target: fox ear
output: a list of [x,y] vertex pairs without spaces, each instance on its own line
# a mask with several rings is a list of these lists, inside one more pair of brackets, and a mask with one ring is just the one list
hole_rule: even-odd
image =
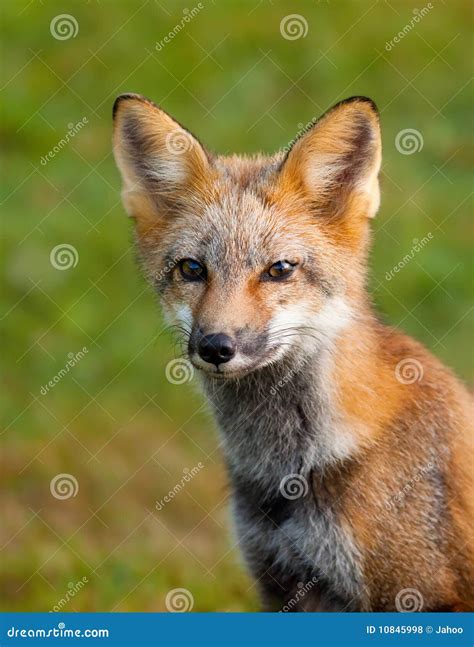
[[123,184],[122,198],[127,212],[136,219],[138,224],[156,223],[158,216],[162,216],[173,210],[185,194],[204,179],[209,165],[207,154],[196,138],[156,105],[142,96],[133,94],[123,94],[116,99],[113,110],[114,124],[113,146],[115,159],[122,176]]
[[380,197],[378,179],[381,161],[381,140],[377,107],[370,99],[363,97],[354,97],[336,105],[317,121],[315,125],[295,142],[283,162],[281,169],[281,177],[285,184],[288,182],[302,190],[322,212],[330,212],[334,214],[344,213],[350,202],[350,206],[368,217],[374,217],[379,207]]

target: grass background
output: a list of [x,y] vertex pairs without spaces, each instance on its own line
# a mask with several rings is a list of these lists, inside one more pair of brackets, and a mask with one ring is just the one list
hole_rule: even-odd
[[[69,611],[164,611],[167,592],[179,586],[190,590],[196,611],[257,609],[255,590],[241,566],[229,526],[225,473],[214,427],[199,393],[191,384],[173,385],[165,379],[165,366],[175,356],[172,340],[161,332],[163,324],[153,296],[138,275],[130,245],[130,230],[119,200],[120,181],[111,156],[111,108],[115,97],[126,90],[143,93],[162,105],[216,151],[247,153],[284,147],[306,123],[339,100],[358,93],[372,97],[380,106],[384,149],[382,207],[374,224],[372,297],[385,318],[421,340],[465,379],[472,382],[470,293],[472,286],[470,201],[472,157],[471,37],[472,11],[469,1],[432,2],[433,7],[389,52],[385,45],[426,5],[398,1],[280,2],[273,1],[203,2],[204,8],[159,52],[155,46],[195,4],[145,1],[33,2],[6,0],[2,5],[2,138],[4,145],[2,196],[3,328],[4,390],[3,406],[2,605],[6,610],[44,611],[53,608],[73,584],[86,576],[88,584],[62,608]],[[58,271],[50,264],[51,249],[62,242],[75,246],[80,260],[68,271]],[[79,485],[77,496],[61,501],[50,495],[50,480],[59,473],[73,474]],[[288,41],[280,34],[280,20],[293,12],[303,15],[308,25],[307,36]],[[66,12],[76,18],[79,30],[75,37],[60,41],[50,34],[51,19]],[[403,156],[394,145],[397,133],[410,127],[420,132],[424,143],[421,151]],[[154,506],[199,461],[205,466],[162,511]],[[40,389],[84,346],[89,352],[46,396]],[[86,117],[88,124],[46,165],[40,161],[76,122]],[[389,282],[384,276],[430,231],[434,238]]]

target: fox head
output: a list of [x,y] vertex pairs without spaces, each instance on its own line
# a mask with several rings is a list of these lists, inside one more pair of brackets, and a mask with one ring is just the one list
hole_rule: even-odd
[[139,253],[147,277],[159,293],[166,314],[185,336],[189,356],[194,365],[215,377],[236,378],[291,355],[307,357],[316,346],[333,339],[355,317],[364,301],[364,284],[370,220],[379,207],[378,175],[381,161],[381,144],[377,106],[365,97],[354,97],[336,105],[295,141],[287,152],[268,157],[217,156],[209,152],[194,136],[155,104],[139,95],[120,95],[114,104],[114,154],[123,179],[123,199],[126,210],[134,220]]

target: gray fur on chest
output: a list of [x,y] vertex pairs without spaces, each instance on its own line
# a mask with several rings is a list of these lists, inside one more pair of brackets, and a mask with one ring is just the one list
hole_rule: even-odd
[[358,608],[361,596],[362,578],[358,564],[358,552],[350,536],[343,531],[331,509],[322,510],[309,498],[303,501],[292,501],[283,515],[266,511],[264,506],[251,508],[238,491],[233,503],[235,525],[240,545],[249,568],[258,579],[267,574],[281,587],[283,601],[298,587],[311,581],[316,581],[316,587],[333,600],[337,600],[334,610],[349,610]]
[[[312,486],[312,472],[322,473],[328,465],[339,459],[335,445],[336,424],[331,414],[329,396],[320,387],[307,367],[292,375],[291,383],[283,382],[285,373],[268,372],[240,384],[218,386],[208,392],[220,427],[223,445],[232,483],[234,520],[240,545],[250,569],[258,579],[267,571],[288,592],[297,583],[316,578],[327,595],[333,594],[343,603],[358,600],[362,586],[357,549],[350,535],[340,525],[330,502],[319,498]],[[282,479],[297,474],[305,494],[295,499],[283,496]]]
[[322,471],[330,464],[345,458],[350,443],[345,441],[346,433],[335,417],[330,395],[324,386],[322,374],[317,377],[323,362],[314,360],[311,364],[302,364],[298,367],[281,365],[269,370],[262,370],[237,383],[207,384],[206,389],[219,425],[223,447],[231,474],[241,473],[258,482],[272,488],[286,475],[300,471],[307,473],[314,469]]

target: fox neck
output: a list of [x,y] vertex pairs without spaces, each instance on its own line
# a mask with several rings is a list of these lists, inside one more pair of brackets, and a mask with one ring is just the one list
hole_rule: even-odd
[[[232,478],[237,479],[241,476],[272,488],[286,475],[297,473],[307,477],[311,471],[323,472],[330,466],[352,458],[368,439],[358,430],[359,420],[349,419],[341,404],[341,385],[336,368],[341,351],[338,345],[350,336],[346,329],[334,336],[318,343],[303,356],[297,352],[275,364],[263,368],[239,380],[222,383],[206,379],[206,391],[214,409],[221,432],[224,451]],[[360,365],[361,345],[368,352],[371,336],[369,325],[362,323],[356,333],[357,345],[353,340],[354,324],[351,324],[350,342],[344,344],[344,361],[348,367]],[[354,375],[355,389],[359,376]]]

